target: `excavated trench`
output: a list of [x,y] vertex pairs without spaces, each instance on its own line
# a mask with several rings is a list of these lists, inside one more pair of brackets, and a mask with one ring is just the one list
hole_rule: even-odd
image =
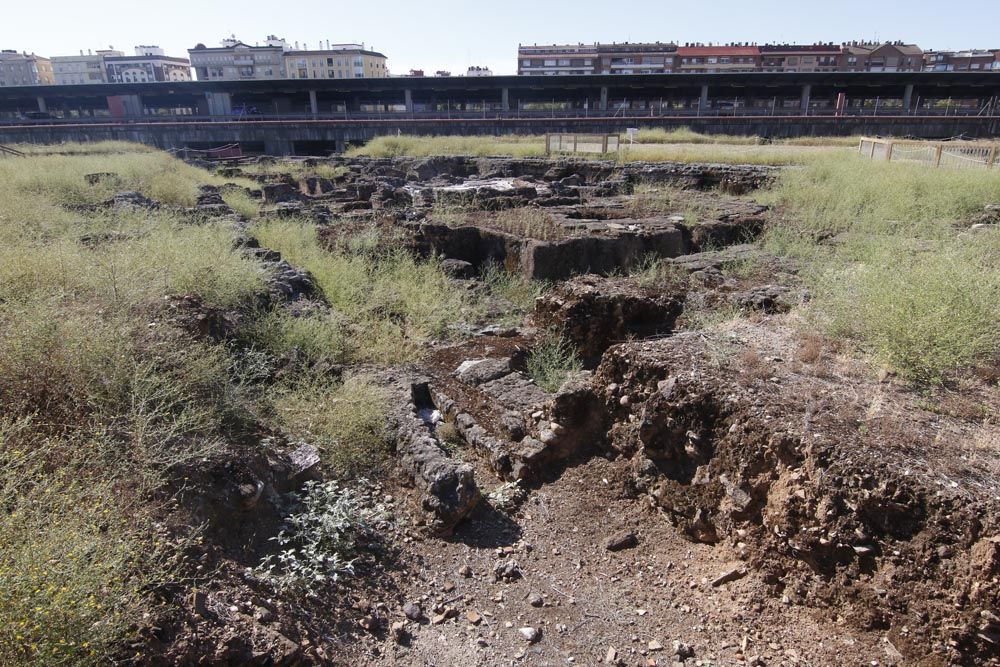
[[[736,333],[718,327],[687,331],[683,321],[694,304],[725,303],[759,314],[785,311],[802,296],[789,266],[774,269],[791,282],[731,286],[721,267],[760,256],[758,250],[738,244],[754,237],[764,224],[760,210],[689,226],[665,216],[635,220],[614,198],[633,183],[654,180],[739,192],[764,184],[772,175],[765,170],[638,165],[626,170],[604,163],[438,158],[426,160],[341,161],[354,175],[374,180],[333,187],[309,182],[308,195],[283,193],[298,202],[363,199],[406,233],[413,251],[468,263],[475,272],[496,261],[529,277],[561,281],[535,304],[529,328],[487,331],[460,344],[435,348],[417,369],[393,374],[389,383],[396,394],[395,445],[400,467],[420,493],[419,509],[431,531],[446,536],[483,501],[481,470],[451,455],[441,439],[446,424],[489,465],[492,475],[537,490],[571,464],[599,455],[625,462],[630,470],[624,491],[637,508],[658,512],[691,542],[730,546],[775,598],[814,609],[839,623],[884,633],[903,660],[913,664],[996,664],[1000,641],[1000,529],[996,499],[941,485],[912,460],[927,425],[904,414],[894,426],[894,439],[864,427],[870,420],[857,396],[870,387],[833,385],[828,376],[787,361],[789,332],[776,336],[773,325],[750,323]],[[438,184],[459,197],[489,189],[502,194],[487,199],[565,197],[560,188],[574,188],[583,205],[542,207],[569,225],[569,236],[548,242],[484,225],[452,226],[435,222],[427,210],[437,197],[421,184],[444,176],[476,182]],[[543,390],[526,375],[525,360],[544,331],[552,331],[575,345],[586,367],[553,393]],[[649,284],[614,274],[650,255],[666,258],[691,281]],[[514,179],[535,178],[549,184],[530,193]],[[505,208],[507,203],[480,206],[486,212]]]

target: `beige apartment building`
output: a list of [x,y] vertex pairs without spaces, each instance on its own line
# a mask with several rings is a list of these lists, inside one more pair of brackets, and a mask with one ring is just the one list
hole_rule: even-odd
[[386,56],[378,52],[366,49],[363,44],[327,44],[326,48],[319,50],[291,50],[284,53],[284,67],[288,79],[341,79],[366,78],[388,78],[387,60]]
[[20,53],[14,50],[2,50],[0,54],[0,86],[52,85],[54,81],[54,75],[51,60],[34,54]]
[[105,56],[122,56],[123,52],[112,50],[100,50],[95,53],[91,52],[84,54],[82,50],[78,56],[56,56],[51,59],[54,73],[54,84],[59,85],[99,84],[108,82],[105,64]]
[[227,80],[269,80],[286,78],[284,68],[284,53],[289,49],[285,41],[271,35],[263,46],[251,46],[233,38],[224,39],[219,47],[207,47],[202,43],[188,50],[190,62],[198,81]]

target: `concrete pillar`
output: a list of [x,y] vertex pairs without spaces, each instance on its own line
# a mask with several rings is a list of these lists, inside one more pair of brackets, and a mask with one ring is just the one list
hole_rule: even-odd
[[38,96],[37,99],[38,111],[44,113],[48,111],[46,102],[43,96]]
[[309,90],[309,100],[311,112],[314,116],[318,113],[318,107],[317,94],[315,90]]
[[606,111],[608,107],[608,88],[605,86],[600,88],[600,96],[599,109],[602,111]]
[[404,92],[405,109],[407,113],[412,113],[414,109],[413,107],[412,90],[410,89],[405,89]]
[[509,88],[503,87],[501,91],[501,105],[502,111],[510,111],[509,98]]
[[912,105],[912,100],[914,87],[913,84],[907,84],[904,89],[903,100],[902,102],[904,111],[908,112],[911,111]]
[[811,84],[804,84],[801,91],[800,108],[803,112],[808,112],[811,98]]
[[224,92],[220,93],[214,92],[206,92],[205,95],[207,103],[208,115],[213,116],[232,116],[232,107],[231,94]]
[[709,107],[709,88],[707,84],[706,85],[702,85],[701,90],[699,102],[699,109],[703,110],[707,110]]

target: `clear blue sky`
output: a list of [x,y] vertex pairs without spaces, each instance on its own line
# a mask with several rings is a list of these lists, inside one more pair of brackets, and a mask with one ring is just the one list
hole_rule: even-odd
[[498,74],[515,73],[517,44],[610,41],[812,42],[860,39],[906,40],[927,48],[1000,48],[1000,3],[984,0],[951,3],[920,1],[893,3],[846,0],[825,3],[738,1],[697,2],[589,0],[570,2],[509,0],[479,1],[359,0],[316,2],[260,0],[170,0],[164,3],[108,0],[88,4],[79,0],[46,0],[40,3],[11,1],[0,10],[0,48],[33,51],[43,56],[70,55],[111,45],[129,53],[136,44],[157,44],[178,56],[200,41],[212,47],[230,33],[251,44],[273,34],[314,47],[321,41],[361,42],[388,55],[390,71],[399,75],[413,68],[463,73],[468,65],[487,65]]

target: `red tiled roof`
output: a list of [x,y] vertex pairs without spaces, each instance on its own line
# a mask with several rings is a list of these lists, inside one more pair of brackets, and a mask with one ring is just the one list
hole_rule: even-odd
[[761,53],[809,52],[836,53],[841,53],[841,45],[797,45],[793,44],[789,45],[764,45],[760,47]]
[[701,46],[697,47],[678,47],[677,51],[677,55],[682,56],[757,56],[760,54],[758,47],[741,47],[719,46]]

